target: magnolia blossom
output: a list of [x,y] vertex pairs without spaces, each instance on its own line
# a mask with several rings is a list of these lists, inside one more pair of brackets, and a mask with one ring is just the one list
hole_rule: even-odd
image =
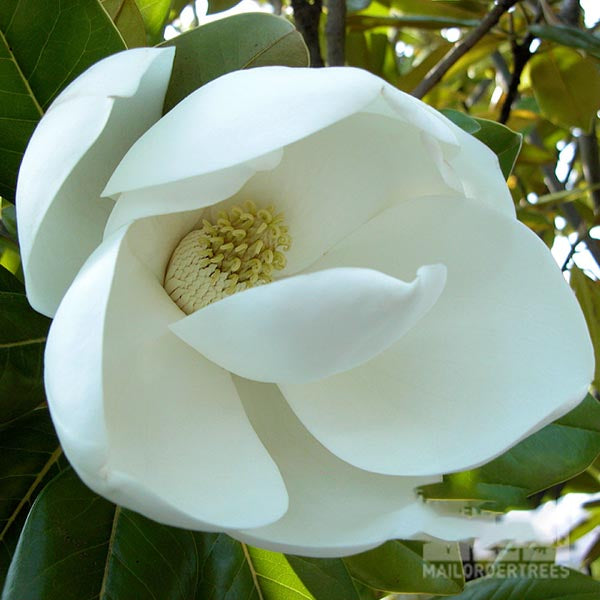
[[419,501],[415,489],[453,471],[470,468],[492,459],[532,432],[572,409],[584,396],[593,371],[593,353],[582,313],[545,245],[518,221],[495,154],[439,113],[367,72],[350,68],[306,69],[271,67],[232,72],[200,88],[161,117],[174,49],[136,49],[109,57],[88,70],[60,94],[38,126],[24,158],[18,184],[17,210],[28,298],[36,309],[54,318],[47,344],[45,382],[52,417],[67,457],[84,482],[101,495],[163,523],[200,530],[225,531],[236,538],[268,548],[318,556],[350,554],[375,546],[388,539],[430,536],[452,539],[476,534],[478,525]]

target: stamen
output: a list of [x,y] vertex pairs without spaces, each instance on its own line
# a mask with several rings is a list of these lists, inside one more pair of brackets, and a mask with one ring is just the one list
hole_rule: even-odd
[[273,206],[259,208],[252,202],[245,202],[243,207],[234,206],[228,210],[219,212],[214,222],[203,218],[199,228],[186,235],[175,248],[166,271],[164,286],[171,298],[187,315],[211,303],[242,290],[273,281],[273,273],[284,268],[286,264],[285,252],[291,246],[291,239],[281,213],[276,214]]

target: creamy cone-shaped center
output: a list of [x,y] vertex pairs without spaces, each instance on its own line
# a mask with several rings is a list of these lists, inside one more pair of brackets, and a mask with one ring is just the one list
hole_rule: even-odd
[[166,271],[164,286],[171,298],[187,315],[211,303],[237,292],[273,281],[273,272],[284,268],[286,264],[284,253],[290,247],[291,239],[282,214],[276,214],[272,206],[258,208],[253,202],[247,202],[242,206],[238,206],[219,212],[214,222],[204,218],[199,228],[192,231],[183,238],[173,252]]

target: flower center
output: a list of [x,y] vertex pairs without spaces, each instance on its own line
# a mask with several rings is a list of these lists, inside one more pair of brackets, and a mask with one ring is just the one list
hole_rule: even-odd
[[165,274],[164,288],[173,300],[187,315],[209,304],[239,291],[273,281],[273,272],[285,268],[286,260],[283,252],[290,248],[291,239],[282,214],[276,214],[273,207],[258,208],[253,202],[246,202],[242,207],[238,206],[219,212],[214,223],[204,218],[200,228],[193,230],[183,238],[173,252]]

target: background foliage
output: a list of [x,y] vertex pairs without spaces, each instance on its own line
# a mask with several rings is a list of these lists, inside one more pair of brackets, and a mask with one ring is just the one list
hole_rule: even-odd
[[[446,476],[442,483],[422,488],[424,498],[501,513],[514,508],[532,508],[572,491],[600,493],[600,407],[596,395],[600,378],[600,241],[600,165],[596,132],[600,99],[600,24],[586,24],[578,1],[539,0],[419,0],[274,0],[254,8],[279,15],[245,14],[209,23],[195,3],[179,0],[1,0],[0,9],[0,446],[0,575],[6,600],[61,599],[259,599],[372,600],[394,593],[420,594],[424,598],[441,595],[468,600],[563,597],[582,600],[600,597],[600,534],[589,546],[578,571],[569,571],[563,579],[488,576],[464,583],[470,558],[468,546],[447,546],[451,575],[424,576],[423,543],[397,540],[351,558],[321,560],[287,556],[247,546],[221,534],[190,532],[159,525],[96,496],[80,482],[62,455],[46,406],[42,382],[44,342],[50,322],[29,308],[22,283],[14,207],[16,179],[21,158],[37,122],[62,88],[95,61],[128,47],[173,43],[177,48],[176,73],[166,101],[167,110],[195,88],[231,70],[270,64],[307,65],[307,46],[312,66],[349,64],[369,70],[402,89],[424,99],[497,152],[520,217],[558,256],[585,313],[595,347],[598,367],[592,392],[578,408],[480,469]],[[600,501],[589,502],[588,515],[572,532],[567,544],[600,528]],[[207,15],[216,15],[235,6],[238,0],[208,0]],[[494,561],[501,566],[507,557],[500,549]]]

